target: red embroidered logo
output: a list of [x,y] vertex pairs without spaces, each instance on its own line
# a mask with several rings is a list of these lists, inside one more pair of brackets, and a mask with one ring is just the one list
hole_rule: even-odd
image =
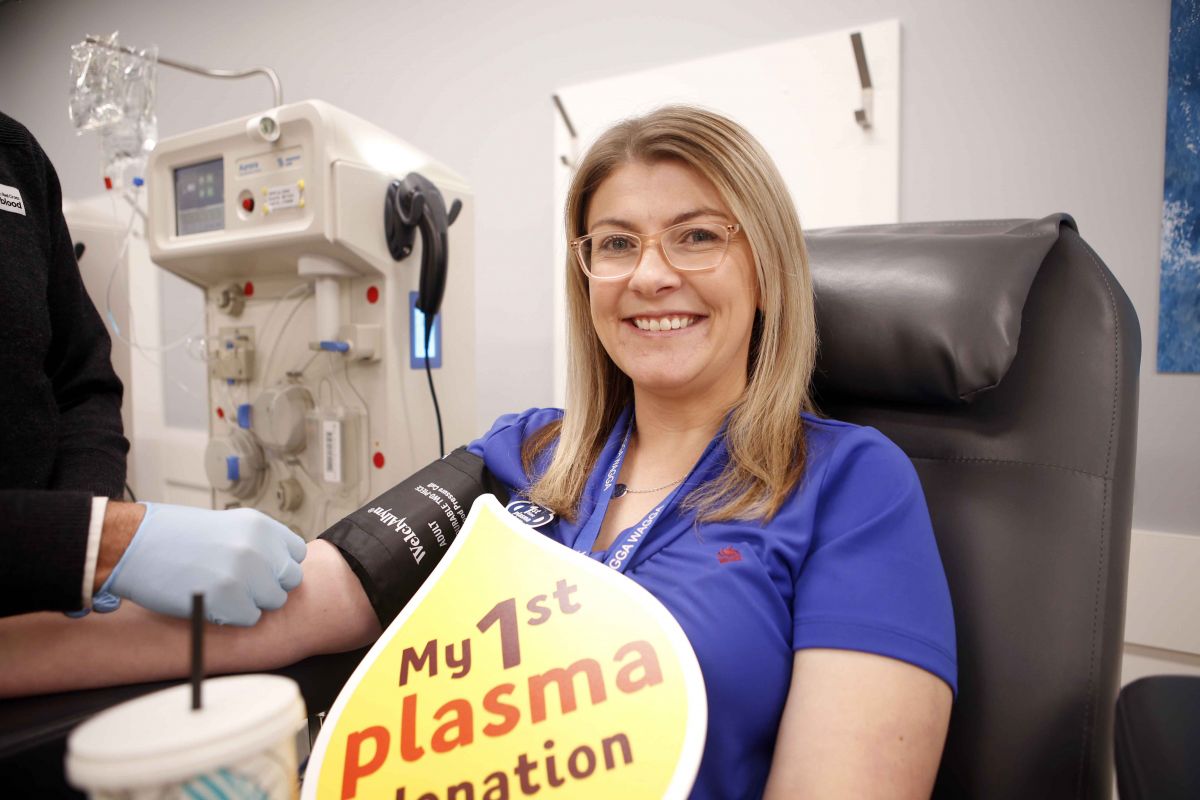
[[743,560],[740,552],[730,545],[717,552],[718,561],[723,564]]

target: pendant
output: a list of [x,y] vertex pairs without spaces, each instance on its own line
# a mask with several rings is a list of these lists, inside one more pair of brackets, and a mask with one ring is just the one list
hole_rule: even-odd
[[616,483],[615,487],[612,495],[614,499],[619,498],[625,495],[627,491],[627,485],[620,483]]

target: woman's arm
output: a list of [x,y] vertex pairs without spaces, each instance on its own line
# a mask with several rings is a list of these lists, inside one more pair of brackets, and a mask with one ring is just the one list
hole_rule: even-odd
[[795,652],[793,676],[776,743],[765,799],[803,797],[928,798],[931,794],[948,728],[952,699],[951,689],[941,678],[905,662],[864,652],[825,649],[806,649]]
[[[0,698],[188,676],[190,663],[190,621],[161,616],[126,601],[119,610],[110,614],[93,613],[82,619],[71,619],[57,613],[41,613],[0,619]],[[248,628],[207,625],[204,646],[206,671],[210,674],[275,669],[315,654],[347,651],[371,643],[380,633],[379,623],[357,578],[334,546],[320,540],[311,542],[303,565],[304,579],[281,610],[265,612],[257,625]]]

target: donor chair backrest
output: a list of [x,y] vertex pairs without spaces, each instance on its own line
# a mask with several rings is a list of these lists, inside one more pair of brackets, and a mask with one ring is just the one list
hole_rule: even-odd
[[1111,796],[1112,731],[1122,646],[1133,483],[1140,334],[1132,302],[1065,214],[1042,219],[928,223],[816,230],[806,235],[816,290],[820,348],[814,392],[823,414],[880,429],[910,455],[922,480],[954,604],[958,639],[959,689],[934,796],[980,798],[1103,798]]

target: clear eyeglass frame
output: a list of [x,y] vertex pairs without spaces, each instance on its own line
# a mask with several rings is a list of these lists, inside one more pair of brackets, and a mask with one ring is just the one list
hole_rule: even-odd
[[[571,241],[569,245],[575,256],[577,262],[585,274],[590,278],[601,281],[615,281],[627,279],[638,268],[646,252],[653,246],[657,244],[667,264],[676,270],[684,273],[708,271],[720,267],[728,253],[730,244],[741,228],[740,223],[699,223],[690,221],[674,225],[653,234],[639,234],[628,231],[615,230],[581,236]],[[672,231],[699,227],[725,231],[724,244],[719,254],[715,254],[715,260],[713,264],[697,267],[681,266],[673,261],[667,247],[662,244],[664,236]],[[626,236],[639,241],[639,252],[637,260],[627,272],[617,275],[597,275],[589,269],[583,247],[594,239],[603,236]]]

